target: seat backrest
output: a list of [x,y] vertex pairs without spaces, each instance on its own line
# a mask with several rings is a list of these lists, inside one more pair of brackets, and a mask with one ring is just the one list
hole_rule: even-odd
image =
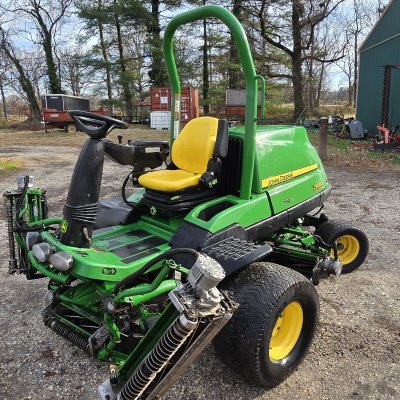
[[173,143],[171,157],[172,157],[172,161],[177,168],[194,173],[204,173],[207,169],[208,162],[212,156],[214,151],[218,129],[218,119],[211,117],[200,117],[191,120],[187,123]]

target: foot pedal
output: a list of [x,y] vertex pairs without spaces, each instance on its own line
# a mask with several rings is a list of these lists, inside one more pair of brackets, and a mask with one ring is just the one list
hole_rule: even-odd
[[228,238],[206,247],[201,250],[204,253],[218,261],[223,267],[227,275],[229,275],[234,272],[253,262],[259,261],[268,255],[273,250],[271,246],[267,244],[261,245],[256,244],[243,240],[231,237]]

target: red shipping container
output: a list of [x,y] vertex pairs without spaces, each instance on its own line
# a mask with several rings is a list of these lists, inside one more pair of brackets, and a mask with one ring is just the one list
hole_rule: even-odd
[[[194,118],[199,117],[199,99],[197,90],[188,86],[184,86],[186,87],[181,87],[181,128],[189,121]],[[171,111],[172,106],[171,101],[171,88],[165,87],[159,88],[151,88],[151,112],[158,111]]]

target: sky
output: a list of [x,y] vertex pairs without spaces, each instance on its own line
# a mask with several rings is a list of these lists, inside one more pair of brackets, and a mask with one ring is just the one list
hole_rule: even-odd
[[[14,42],[16,46],[22,49],[27,49],[32,48],[33,45],[31,40],[29,40],[29,35],[35,36],[35,28],[34,24],[27,20],[23,20],[18,23],[18,26],[15,25],[15,21],[12,21],[12,14],[9,22],[3,23],[3,27],[6,28],[11,27],[11,29],[16,29],[21,28],[28,33],[23,36],[18,35],[18,39]],[[84,29],[84,24],[77,16],[72,14],[72,16],[68,18],[63,26],[59,40],[69,44],[76,44],[69,42],[69,39],[75,35],[83,29]],[[339,67],[333,65],[329,67],[328,78],[332,90],[337,90],[342,86],[346,86],[346,77],[344,73],[340,71]],[[378,9],[379,5],[386,4],[390,1],[388,0],[366,0],[364,4],[370,4],[372,9]],[[342,6],[344,11],[351,15],[353,8],[353,0],[345,0]],[[97,42],[95,38],[94,38],[85,44],[88,48]],[[173,14],[164,13],[164,16],[167,18]],[[364,36],[365,37],[369,31],[366,28]]]

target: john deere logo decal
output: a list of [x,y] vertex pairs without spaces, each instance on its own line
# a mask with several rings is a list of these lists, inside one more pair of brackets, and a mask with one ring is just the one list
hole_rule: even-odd
[[62,220],[60,227],[62,233],[66,233],[68,229],[68,222],[66,220]]
[[323,183],[321,182],[319,182],[313,185],[313,189],[314,191],[318,191],[322,189],[323,187]]
[[302,175],[317,169],[319,165],[315,164],[313,164],[306,167],[302,168],[275,176],[267,178],[262,180],[262,188],[266,188],[280,184],[286,182],[295,178]]

